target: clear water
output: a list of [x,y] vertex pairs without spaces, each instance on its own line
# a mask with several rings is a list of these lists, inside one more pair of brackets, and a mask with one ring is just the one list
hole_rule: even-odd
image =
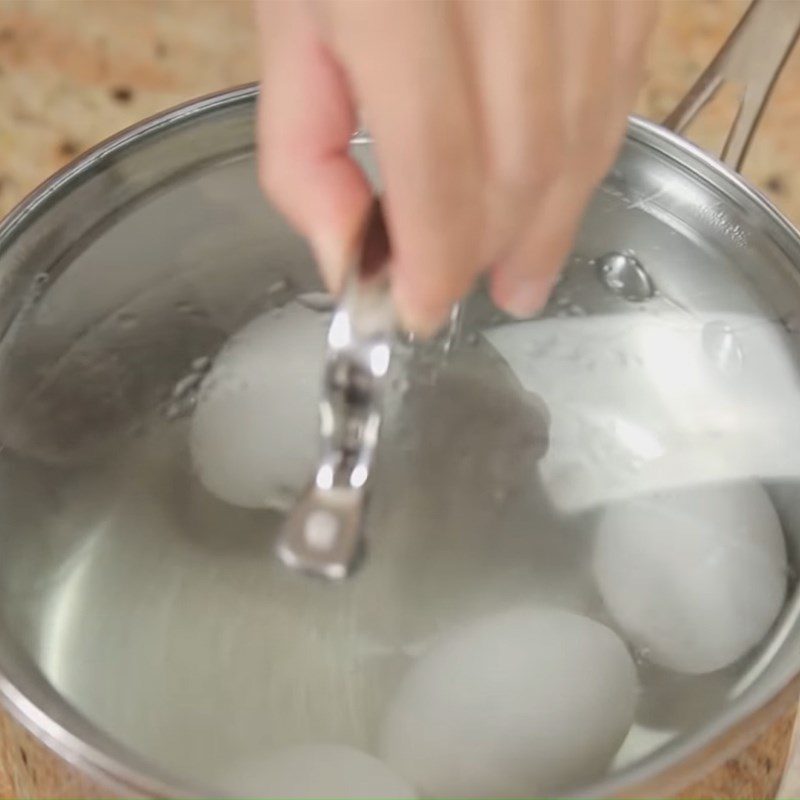
[[[432,346],[404,343],[409,370],[394,377],[368,521],[369,557],[353,580],[331,586],[288,573],[271,554],[282,514],[233,508],[208,494],[193,473],[186,436],[199,385],[226,337],[254,315],[295,298],[320,314],[330,311],[304,249],[261,204],[250,157],[204,169],[145,198],[77,254],[63,278],[38,285],[9,371],[0,373],[0,510],[0,594],[4,623],[59,693],[105,732],[185,781],[229,791],[219,780],[232,760],[307,741],[341,742],[374,752],[378,723],[399,679],[432,639],[463,621],[522,602],[574,609],[612,626],[591,575],[593,531],[606,503],[658,487],[755,477],[769,488],[788,486],[796,508],[800,471],[796,298],[755,256],[731,267],[730,252],[709,246],[709,236],[660,213],[661,190],[636,202],[616,171],[593,204],[564,277],[541,320],[512,328],[480,292]],[[624,766],[709,722],[755,677],[761,647],[727,669],[697,678],[652,666],[646,652],[634,651],[641,686],[635,726],[609,770]],[[775,315],[747,277],[751,265],[761,281],[773,278]],[[604,254],[623,254],[609,286],[595,260]],[[676,184],[672,200],[712,207]],[[785,524],[792,560],[798,553],[796,525]],[[725,224],[737,248],[757,245]],[[654,468],[665,454],[678,459],[666,474]]]
[[[575,610],[611,625],[591,574],[592,534],[603,505],[558,507],[545,465],[552,449],[554,407],[521,387],[518,377],[480,335],[458,337],[455,323],[439,342],[405,351],[406,372],[395,380],[388,408],[368,524],[370,552],[363,568],[349,581],[332,585],[289,573],[270,551],[282,517],[277,510],[250,511],[229,506],[207,493],[193,473],[186,436],[198,386],[210,366],[209,358],[195,358],[187,375],[175,384],[161,413],[100,465],[77,468],[44,467],[7,454],[0,464],[3,507],[16,528],[13,568],[3,570],[5,612],[54,687],[99,727],[180,777],[224,791],[219,779],[232,759],[306,742],[338,742],[375,752],[378,723],[401,676],[428,643],[457,624],[517,604],[545,604]],[[635,652],[641,685],[636,728],[617,757],[616,766],[636,760],[664,742],[696,728],[724,706],[753,661],[753,655],[727,669],[700,678],[682,675],[648,664],[647,653]],[[730,354],[727,328],[703,328],[697,345]],[[536,365],[548,364],[547,349],[534,351]],[[563,297],[554,297],[552,309],[563,308]]]

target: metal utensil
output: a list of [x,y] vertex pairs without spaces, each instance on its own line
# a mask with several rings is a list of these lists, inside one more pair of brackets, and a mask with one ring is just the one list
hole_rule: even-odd
[[328,348],[320,409],[321,456],[314,479],[287,519],[277,545],[277,554],[289,567],[332,579],[344,578],[353,567],[363,550],[362,522],[367,498],[367,486],[380,427],[383,390],[390,363],[395,324],[387,271],[390,248],[380,201],[376,199],[368,213],[358,257],[349,272],[341,301],[333,316],[327,339]]

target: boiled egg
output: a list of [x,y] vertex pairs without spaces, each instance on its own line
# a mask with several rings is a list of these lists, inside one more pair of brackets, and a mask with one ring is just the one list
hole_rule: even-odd
[[699,674],[721,669],[743,656],[764,638],[783,605],[787,583],[786,549],[780,522],[772,502],[760,484],[751,480],[732,484],[699,486],[655,493],[608,506],[599,523],[594,558],[594,571],[605,605],[623,633],[649,661],[681,672]]
[[636,669],[623,641],[611,630],[594,620],[566,611],[548,607],[520,606],[477,620],[447,633],[411,666],[391,700],[382,728],[380,750],[385,761],[414,784],[422,795],[430,797],[531,797],[563,789],[597,777],[609,763],[632,725],[637,689]]
[[328,317],[296,303],[291,303],[282,308],[270,311],[256,318],[234,336],[220,354],[202,384],[191,426],[190,441],[194,470],[207,490],[228,503],[245,507],[288,506],[312,475],[317,449],[318,413]]

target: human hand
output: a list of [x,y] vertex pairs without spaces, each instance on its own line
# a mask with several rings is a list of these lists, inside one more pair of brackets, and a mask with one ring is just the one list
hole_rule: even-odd
[[640,77],[647,38],[655,18],[656,0],[320,0],[314,2],[256,0],[263,55],[262,90],[259,105],[260,177],[269,196],[311,243],[327,283],[335,290],[340,284],[347,256],[372,196],[369,185],[347,148],[361,113],[374,139],[393,249],[391,276],[395,302],[405,326],[423,334],[433,332],[481,271],[489,271],[492,297],[502,309],[523,317],[541,308],[569,251],[587,200],[616,157]]

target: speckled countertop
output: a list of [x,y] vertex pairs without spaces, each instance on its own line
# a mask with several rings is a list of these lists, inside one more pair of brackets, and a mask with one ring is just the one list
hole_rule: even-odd
[[[84,149],[133,122],[179,102],[224,87],[253,80],[257,74],[255,44],[249,4],[243,0],[0,0],[0,214],[6,213],[21,196]],[[651,52],[647,78],[636,111],[655,120],[664,117],[731,29],[745,5],[739,0],[663,0],[661,18]],[[800,48],[786,66],[744,172],[797,223],[800,217]],[[696,137],[703,145],[721,141],[725,128],[727,107],[714,108],[699,126]]]
[[[243,0],[0,0],[0,217],[27,192],[82,151],[133,122],[195,96],[256,79],[257,61],[249,3]],[[740,0],[663,0],[660,22],[650,53],[647,78],[636,111],[657,121],[666,115],[728,34],[746,5]],[[761,127],[744,173],[795,222],[800,225],[800,47],[787,63]],[[770,795],[779,781],[791,720],[788,716],[759,740],[759,745],[690,791],[693,796],[754,797]],[[711,109],[692,134],[697,142],[710,147],[722,141],[730,110],[722,104]]]

